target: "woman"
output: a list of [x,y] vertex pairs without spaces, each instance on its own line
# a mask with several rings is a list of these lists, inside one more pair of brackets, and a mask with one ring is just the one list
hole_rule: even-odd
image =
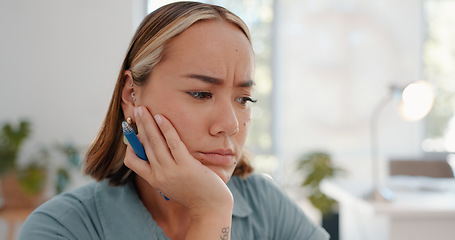
[[[243,149],[250,122],[253,87],[254,59],[249,32],[242,20],[222,7],[192,2],[179,2],[164,6],[150,14],[144,19],[134,36],[120,73],[106,118],[97,137],[88,152],[85,161],[85,172],[98,181],[56,197],[38,208],[27,220],[21,230],[19,239],[232,239],[251,239],[329,239],[325,231],[311,223],[299,208],[288,199],[274,184],[253,173]],[[136,126],[139,138],[144,147],[148,161],[144,161],[137,156],[131,146],[123,144],[121,124],[125,119]]]

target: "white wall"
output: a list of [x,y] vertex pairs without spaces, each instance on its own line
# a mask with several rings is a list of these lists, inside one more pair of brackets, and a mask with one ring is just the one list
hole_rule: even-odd
[[[283,162],[282,178],[285,184],[294,184],[302,179],[294,173],[294,161],[303,153],[314,150],[323,150],[331,153],[336,162],[349,171],[349,177],[362,180],[370,180],[370,144],[369,119],[373,108],[386,93],[390,83],[402,84],[421,79],[421,57],[422,25],[420,1],[414,0],[387,0],[381,1],[367,0],[282,0],[277,2],[276,17],[275,81],[280,87],[276,89],[276,109],[278,109],[277,141],[279,145],[279,157]],[[421,153],[420,148],[422,122],[410,123],[402,121],[391,103],[384,110],[379,120],[379,152],[382,159],[393,156],[415,156]]]
[[[52,0],[0,0],[0,123],[26,118],[32,121],[33,137],[24,147],[24,154],[20,157],[25,161],[33,155],[39,147],[51,147],[56,143],[72,143],[81,147],[86,147],[96,133],[104,118],[123,58],[136,28],[145,15],[145,0],[77,0],[72,1]],[[0,220],[0,239],[5,239],[8,227],[4,221]],[[53,159],[52,165],[57,165],[65,159]],[[81,181],[73,183],[76,187]]]
[[41,146],[49,146],[57,141],[63,143],[69,142],[85,147],[95,135],[105,115],[121,64],[130,40],[146,9],[144,0],[82,0],[72,1],[50,0],[1,0],[0,7],[0,123],[26,118],[32,121],[33,135],[25,149],[26,155],[34,152],[33,148]]

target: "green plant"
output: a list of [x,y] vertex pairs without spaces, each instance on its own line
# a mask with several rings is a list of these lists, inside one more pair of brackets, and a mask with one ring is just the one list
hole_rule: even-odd
[[63,154],[66,157],[67,161],[65,165],[58,168],[56,174],[56,181],[55,185],[57,194],[62,193],[67,187],[70,183],[71,179],[70,169],[75,168],[80,168],[80,149],[72,144],[70,143],[64,145],[62,144],[56,144],[56,150]]
[[19,166],[18,161],[19,154],[22,149],[24,142],[30,137],[31,131],[31,123],[27,120],[21,120],[17,126],[10,123],[5,123],[1,129],[0,134],[0,177],[2,177],[12,173],[16,175],[21,189],[26,195],[34,195],[40,192],[44,188],[46,179],[45,166],[49,158],[49,154],[47,150],[43,149],[39,153],[34,155],[30,162],[24,166]]
[[44,189],[46,180],[46,165],[49,163],[50,155],[49,151],[43,147],[39,152],[32,157],[30,163],[23,167],[19,167],[17,170],[17,174],[20,185],[25,194],[30,195],[34,195],[40,193]]
[[6,123],[2,128],[0,134],[0,176],[6,175],[11,171],[16,170],[17,166],[17,160],[19,151],[20,151],[24,141],[30,136],[31,131],[30,126],[30,122],[26,120],[21,120],[18,127],[14,127],[11,123]]
[[34,195],[40,193],[42,189],[44,189],[46,177],[45,168],[36,163],[32,163],[29,165],[24,169],[19,170],[18,173],[19,184],[26,195]]
[[18,161],[19,154],[25,141],[30,136],[31,130],[31,123],[25,119],[16,124],[6,123],[2,126],[0,133],[0,178],[12,173],[19,183],[20,191],[25,194],[31,196],[38,194],[43,190],[46,184],[47,173],[52,153],[55,151],[63,155],[66,160],[63,164],[56,169],[55,188],[57,194],[62,192],[69,186],[71,179],[70,170],[76,168],[80,168],[80,149],[73,144],[62,144],[58,143],[54,146],[49,148],[41,147],[40,151],[34,154],[19,166]]
[[320,191],[320,183],[325,179],[334,177],[344,172],[344,170],[340,168],[335,167],[332,162],[331,158],[329,154],[323,152],[315,151],[304,155],[298,160],[297,169],[302,170],[306,176],[303,181],[301,185],[309,190],[309,199],[312,204],[315,208],[319,209],[322,214],[325,215],[333,211],[336,201],[330,198]]

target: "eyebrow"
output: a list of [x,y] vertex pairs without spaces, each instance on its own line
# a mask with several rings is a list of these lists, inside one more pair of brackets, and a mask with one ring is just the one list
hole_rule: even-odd
[[[184,77],[196,79],[206,83],[217,85],[222,85],[224,80],[217,78],[204,75],[196,74],[188,74]],[[248,81],[244,81],[239,84],[238,83],[238,87],[247,88],[255,85],[255,82],[252,80],[246,80]]]

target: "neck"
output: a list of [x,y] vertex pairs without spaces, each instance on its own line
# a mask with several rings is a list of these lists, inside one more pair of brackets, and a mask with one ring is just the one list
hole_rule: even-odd
[[171,239],[184,239],[189,225],[191,220],[187,211],[182,205],[178,204],[171,200],[167,201],[164,198],[158,191],[148,184],[145,180],[138,176],[135,176],[135,183],[138,194],[142,202],[151,215],[155,221],[162,229],[166,235]]

